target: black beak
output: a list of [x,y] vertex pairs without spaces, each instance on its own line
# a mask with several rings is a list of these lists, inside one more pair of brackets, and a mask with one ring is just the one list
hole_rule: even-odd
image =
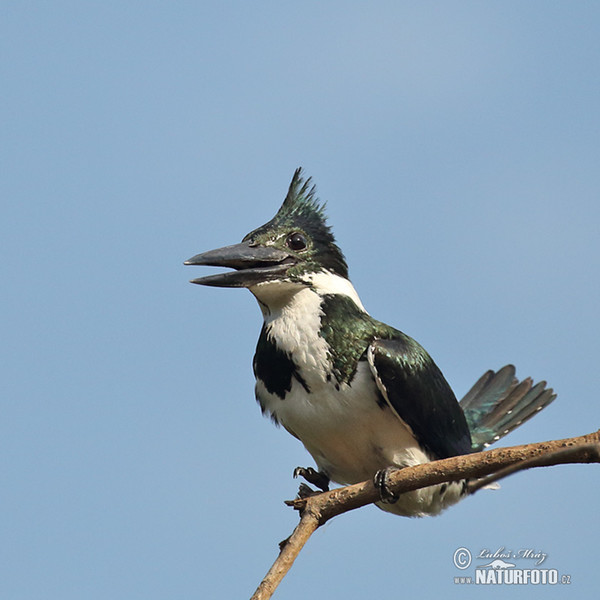
[[221,287],[250,287],[259,283],[280,278],[294,262],[293,256],[276,248],[265,246],[251,245],[248,241],[199,254],[185,261],[184,265],[202,265],[234,268],[234,271],[193,279],[190,283]]

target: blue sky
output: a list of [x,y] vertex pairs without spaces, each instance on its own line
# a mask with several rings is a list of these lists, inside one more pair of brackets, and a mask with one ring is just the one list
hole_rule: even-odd
[[[514,362],[520,375],[548,380],[558,393],[557,402],[504,441],[509,445],[588,433],[600,427],[597,385],[600,242],[600,6],[594,2],[110,2],[5,2],[2,11],[2,297],[1,539],[0,596],[13,599],[249,598],[298,518],[282,501],[295,495],[294,466],[311,464],[299,442],[261,417],[254,400],[251,359],[260,326],[260,312],[246,291],[198,288],[186,282],[201,272],[181,264],[196,252],[235,242],[275,214],[297,165],[313,176],[366,308],[374,315],[418,339],[432,355],[459,396],[486,370]],[[596,545],[600,488],[596,466],[564,466],[516,475],[495,492],[481,492],[437,518],[414,520],[393,517],[370,507],[336,519],[315,535],[280,588],[277,598],[420,596],[471,597],[478,588],[453,584],[455,549],[532,549],[548,553],[547,566],[571,575],[570,593],[582,597],[597,589]],[[507,590],[515,598],[563,598],[565,587],[527,586]],[[493,598],[508,593],[502,585],[487,591]]]

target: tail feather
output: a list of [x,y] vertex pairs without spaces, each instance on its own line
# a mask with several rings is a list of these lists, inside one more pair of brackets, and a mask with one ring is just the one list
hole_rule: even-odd
[[498,440],[532,417],[555,399],[556,395],[551,388],[546,389],[546,382],[542,381],[534,385],[530,377],[520,382],[515,378],[515,367],[510,364],[497,371],[487,371],[474,385],[460,402],[471,432],[473,452],[481,450]]
[[507,388],[515,382],[515,367],[512,365],[507,365],[497,372],[490,370],[483,374],[480,378],[467,393],[460,403],[464,411],[470,408],[481,408],[482,399],[486,400],[484,405],[495,406],[505,392]]

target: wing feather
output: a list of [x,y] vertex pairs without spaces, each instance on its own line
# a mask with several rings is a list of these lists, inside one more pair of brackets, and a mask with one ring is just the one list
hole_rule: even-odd
[[439,369],[424,349],[408,336],[391,339],[376,339],[369,345],[367,358],[378,387],[390,407],[403,422],[408,425],[419,442],[435,459],[471,453],[471,440],[468,426],[462,410],[452,390]]

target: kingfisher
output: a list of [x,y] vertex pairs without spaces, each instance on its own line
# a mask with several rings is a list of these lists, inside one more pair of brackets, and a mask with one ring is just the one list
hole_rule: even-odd
[[294,471],[322,490],[328,490],[331,481],[344,485],[373,479],[381,492],[380,509],[404,516],[436,515],[468,494],[467,480],[443,483],[394,496],[385,484],[390,468],[401,468],[482,450],[530,418],[556,398],[544,380],[534,385],[530,377],[518,382],[513,365],[485,372],[460,402],[435,362],[421,345],[405,333],[373,318],[365,309],[348,276],[348,266],[328,224],[324,204],[317,198],[315,188],[299,167],[295,172],[286,196],[277,214],[270,221],[247,234],[240,243],[195,255],[184,264],[225,267],[233,270],[194,279],[190,283],[219,287],[246,288],[256,297],[264,319],[253,361],[255,396],[263,412],[303,443],[318,467],[298,468]]

